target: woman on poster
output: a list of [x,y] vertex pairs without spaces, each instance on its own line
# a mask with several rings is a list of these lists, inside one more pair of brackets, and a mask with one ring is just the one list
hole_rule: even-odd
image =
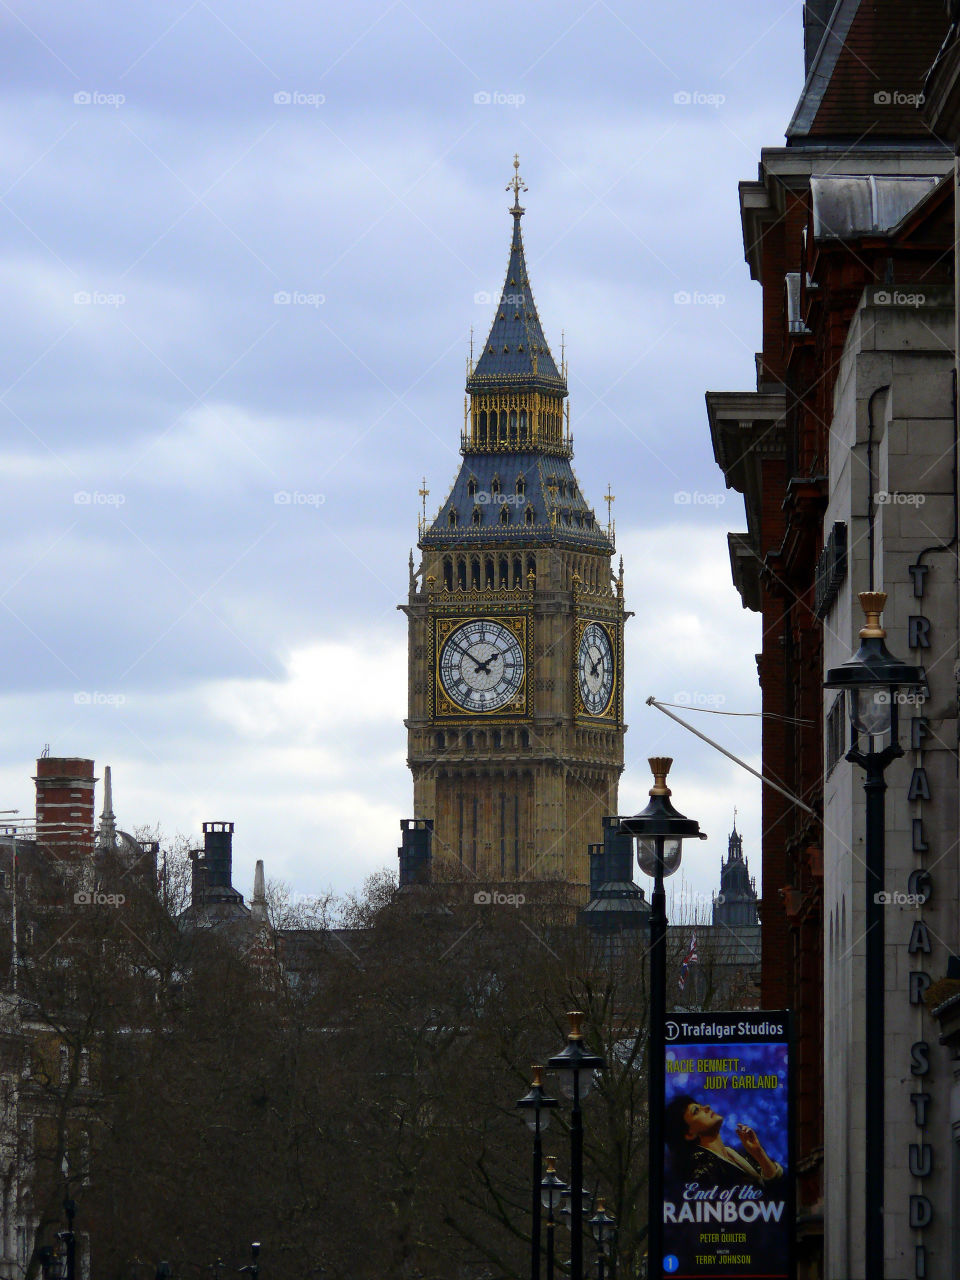
[[724,1143],[722,1135],[723,1117],[712,1108],[689,1095],[679,1095],[671,1100],[665,1109],[664,1132],[666,1144],[671,1153],[674,1177],[685,1182],[695,1181],[702,1186],[738,1187],[747,1182],[761,1188],[783,1177],[783,1166],[769,1158],[752,1128],[741,1123],[736,1126],[736,1133],[741,1145],[738,1151]]

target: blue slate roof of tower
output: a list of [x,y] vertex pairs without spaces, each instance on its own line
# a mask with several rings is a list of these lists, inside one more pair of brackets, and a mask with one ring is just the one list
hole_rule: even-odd
[[537,311],[525,261],[520,221],[525,211],[519,204],[519,190],[526,190],[517,174],[507,189],[514,189],[514,204],[510,211],[513,218],[513,229],[507,270],[497,309],[486,344],[467,382],[467,391],[488,390],[499,383],[514,389],[523,385],[566,395],[566,383],[549,349]]

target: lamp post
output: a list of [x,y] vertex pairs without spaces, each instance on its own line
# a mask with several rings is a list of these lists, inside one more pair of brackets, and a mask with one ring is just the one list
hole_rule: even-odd
[[546,1163],[546,1173],[540,1184],[542,1204],[547,1210],[547,1219],[546,1280],[554,1280],[554,1257],[555,1211],[560,1204],[562,1195],[567,1188],[555,1170],[555,1157],[548,1157]]
[[595,1214],[589,1219],[589,1224],[598,1252],[598,1280],[605,1280],[605,1264],[607,1260],[607,1248],[614,1242],[616,1235],[616,1219],[606,1212],[604,1199],[597,1199]]
[[[845,690],[853,740],[845,758],[865,770],[866,827],[865,831],[866,897],[865,1052],[866,1056],[865,1227],[866,1273],[874,1280],[884,1280],[884,944],[883,895],[885,858],[885,769],[892,760],[904,754],[899,742],[898,701],[903,690],[925,685],[923,669],[901,662],[888,652],[880,619],[887,593],[870,591],[858,595],[865,617],[856,654],[838,667],[829,670],[823,687]],[[866,751],[860,749],[860,736],[866,738]]]
[[260,1242],[251,1242],[251,1263],[239,1268],[239,1273],[245,1273],[249,1274],[252,1280],[258,1280],[259,1272],[259,1262]]
[[[583,1168],[583,1137],[581,1100],[587,1096],[592,1086],[594,1073],[607,1065],[603,1057],[589,1053],[584,1047],[581,1026],[584,1015],[580,1010],[568,1013],[570,1028],[565,1049],[548,1060],[548,1067],[559,1074],[561,1092],[572,1101],[570,1134],[571,1148],[571,1180],[570,1185],[571,1205],[579,1204],[582,1198]],[[570,1220],[571,1240],[570,1280],[583,1280],[583,1218],[581,1213],[573,1212]]]
[[663,1253],[663,1185],[664,1151],[663,1123],[666,996],[666,919],[664,877],[672,874],[680,867],[683,838],[706,838],[697,821],[680,814],[670,802],[671,792],[665,781],[673,761],[670,757],[649,758],[654,781],[647,807],[635,816],[623,820],[620,828],[636,838],[638,863],[642,871],[654,878],[650,920],[651,985],[648,1078],[649,1150],[648,1193],[648,1280],[661,1280]]
[[530,1091],[515,1104],[523,1110],[524,1119],[534,1135],[532,1194],[531,1258],[531,1280],[540,1280],[541,1220],[542,1133],[548,1127],[550,1110],[558,1105],[557,1099],[547,1096],[542,1086],[542,1073],[544,1069],[541,1065],[532,1065],[533,1081]]

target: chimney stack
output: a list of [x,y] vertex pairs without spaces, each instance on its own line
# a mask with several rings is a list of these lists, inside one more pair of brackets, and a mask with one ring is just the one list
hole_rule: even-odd
[[425,885],[431,882],[431,874],[433,819],[405,819],[400,822],[402,837],[402,844],[398,851],[400,865],[399,872],[399,885],[400,889],[415,885]]
[[813,61],[820,46],[834,8],[836,7],[836,0],[805,0],[803,15],[804,41],[804,73],[805,77],[809,74]]
[[45,756],[37,759],[37,771],[34,778],[36,789],[36,831],[38,844],[45,847],[56,857],[76,860],[92,854],[94,842],[94,760]]
[[235,824],[231,822],[203,822],[204,842],[204,863],[206,870],[205,886],[210,889],[217,888],[230,889],[232,885],[232,838]]
[[265,892],[264,865],[263,860],[256,860],[253,895],[250,908],[251,919],[266,924],[268,920],[267,909],[267,904]]

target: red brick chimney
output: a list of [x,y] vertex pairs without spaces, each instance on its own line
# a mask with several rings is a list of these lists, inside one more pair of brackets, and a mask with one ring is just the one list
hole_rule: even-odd
[[36,832],[38,844],[46,846],[55,856],[69,858],[89,856],[93,852],[94,834],[94,761],[89,759],[42,757],[37,760],[36,787]]

